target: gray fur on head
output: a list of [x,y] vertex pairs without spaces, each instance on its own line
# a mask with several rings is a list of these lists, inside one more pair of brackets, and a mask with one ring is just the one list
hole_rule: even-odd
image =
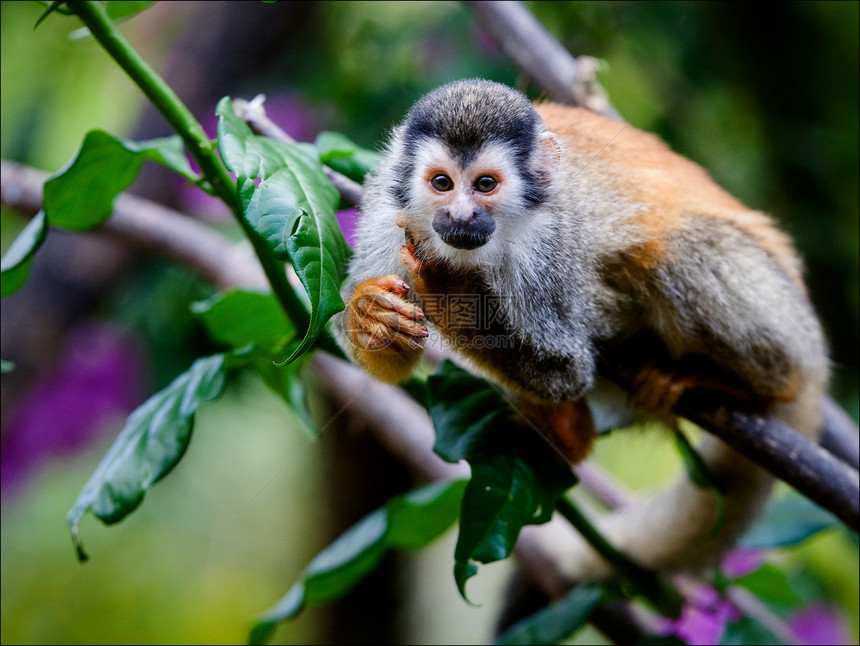
[[414,104],[403,123],[404,161],[398,169],[398,174],[402,180],[394,187],[394,197],[403,208],[409,203],[408,179],[413,171],[412,157],[422,141],[426,139],[443,142],[452,158],[465,168],[486,143],[497,142],[506,144],[510,149],[530,190],[524,197],[530,206],[536,206],[545,201],[547,179],[529,166],[530,157],[545,127],[529,100],[521,93],[505,85],[481,79],[469,79],[450,83],[431,92]]

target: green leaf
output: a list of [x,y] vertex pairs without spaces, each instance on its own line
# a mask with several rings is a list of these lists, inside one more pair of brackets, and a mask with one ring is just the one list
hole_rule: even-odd
[[267,386],[289,405],[303,429],[310,436],[316,436],[316,426],[307,408],[305,388],[300,373],[306,363],[300,360],[281,369],[272,362],[290,342],[295,343],[296,330],[273,295],[269,293],[245,289],[236,289],[219,293],[204,301],[193,303],[190,309],[200,320],[213,340],[236,350],[252,345],[249,358],[252,367],[260,374]]
[[290,261],[300,280],[310,301],[311,317],[303,340],[281,364],[288,363],[307,350],[320,334],[329,318],[344,307],[339,293],[350,251],[335,217],[335,209],[339,201],[338,193],[325,176],[315,149],[309,144],[287,144],[253,134],[245,123],[234,114],[229,97],[224,97],[217,107],[219,149],[225,164],[236,175],[243,215],[247,223],[266,243],[275,258]]
[[756,524],[742,536],[739,542],[745,546],[766,549],[796,545],[823,530],[839,525],[838,519],[830,513],[805,497],[795,492],[791,492],[773,501]]
[[391,546],[403,549],[419,549],[424,547],[446,531],[459,515],[460,505],[466,484],[465,480],[435,482],[392,499],[387,504],[389,511],[389,530],[388,539]]
[[375,171],[379,164],[382,156],[378,153],[358,146],[343,134],[332,132],[322,132],[317,137],[314,143],[319,153],[321,161],[328,166],[358,182],[362,182],[366,174]]
[[44,210],[34,218],[14,243],[3,259],[2,278],[2,297],[16,291],[24,282],[33,256],[44,240],[48,224],[59,226],[76,232],[98,227],[110,217],[116,197],[135,180],[144,160],[148,159],[164,165],[191,180],[197,180],[185,156],[182,140],[177,136],[141,142],[123,140],[98,129],[88,132],[74,158],[62,169],[50,177],[45,183],[43,199]]
[[747,589],[760,599],[772,601],[789,607],[793,607],[801,603],[801,599],[794,590],[785,571],[766,563],[761,566],[751,573],[734,580],[734,583]]
[[769,646],[782,643],[778,638],[758,622],[751,618],[743,616],[740,620],[727,624],[719,643],[728,646]]
[[[498,416],[499,420],[508,413],[502,406],[498,394],[483,381],[460,369],[450,361],[444,361],[439,366],[435,375],[428,378],[427,387],[428,410],[436,430],[435,452],[446,461],[455,463],[462,459],[467,459],[473,449],[473,445],[479,441],[488,427],[492,428]],[[459,402],[454,407],[450,402]]]
[[131,17],[155,4],[155,0],[113,0],[105,3],[105,8],[109,16],[115,21],[120,21]]
[[444,362],[435,375],[427,380],[428,410],[435,426],[437,437],[434,449],[445,460],[453,462],[465,459],[470,463],[472,475],[464,493],[460,519],[460,528],[455,554],[455,579],[464,598],[466,581],[478,571],[473,562],[487,563],[509,557],[523,526],[550,521],[557,499],[577,481],[571,470],[539,434],[517,423],[503,398],[487,383],[461,370],[449,362]]
[[88,509],[106,524],[112,524],[120,521],[140,504],[147,490],[169,472],[179,461],[187,448],[193,426],[194,414],[199,404],[216,399],[223,392],[227,371],[227,355],[220,354],[200,359],[164,389],[151,397],[128,417],[126,424],[82,490],[67,517],[79,558],[87,560],[79,538],[78,525],[83,515]]
[[160,163],[192,180],[196,178],[184,155],[182,140],[177,136],[141,142],[133,142],[121,139],[100,130],[93,130],[88,133],[75,157],[62,169],[49,178],[44,187],[44,208],[50,223],[74,231],[87,230],[100,225],[110,217],[116,197],[134,181],[138,174],[143,161],[147,159]]
[[382,508],[367,516],[349,529],[313,559],[300,578],[279,602],[259,618],[252,630],[249,640],[253,644],[263,643],[271,634],[276,623],[293,617],[307,604],[317,604],[330,601],[344,594],[376,567],[388,549],[416,549],[424,546],[437,538],[456,520],[459,503],[465,484],[464,480],[434,483],[392,499]]
[[724,522],[725,506],[725,492],[722,486],[712,477],[703,461],[684,434],[676,428],[674,434],[676,446],[681,456],[689,478],[697,487],[712,490],[717,498],[717,513],[713,525],[709,531],[709,535],[715,535],[719,530]]
[[295,328],[286,316],[277,301],[270,293],[246,289],[236,289],[216,294],[207,300],[193,303],[190,309],[200,320],[213,340],[234,349],[240,348],[248,344],[253,344],[262,350],[272,354],[280,352],[288,341],[295,336]]
[[44,241],[47,231],[47,225],[44,211],[39,211],[15,239],[0,262],[0,296],[5,297],[15,292],[24,284],[35,253]]
[[504,645],[525,644],[554,644],[569,638],[586,624],[593,609],[603,602],[606,596],[605,588],[595,583],[584,583],[579,585],[561,599],[524,619],[512,626],[496,639],[496,643]]

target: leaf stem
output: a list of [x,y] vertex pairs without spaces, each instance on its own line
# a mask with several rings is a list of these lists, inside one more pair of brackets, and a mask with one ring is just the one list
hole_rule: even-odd
[[69,7],[88,27],[93,36],[138,86],[183,140],[189,152],[198,164],[204,177],[211,185],[216,195],[226,203],[233,213],[251,242],[277,299],[291,320],[299,327],[306,327],[309,321],[309,313],[288,282],[282,265],[272,257],[265,243],[245,220],[234,181],[215,153],[215,147],[193,115],[169,86],[147,63],[116,28],[101,3],[90,0],[68,2]]
[[624,580],[630,583],[654,608],[667,617],[678,618],[684,600],[677,591],[654,573],[633,562],[609,543],[601,533],[597,530],[576,505],[565,496],[561,496],[556,503],[556,509],[575,528],[600,556],[612,566]]

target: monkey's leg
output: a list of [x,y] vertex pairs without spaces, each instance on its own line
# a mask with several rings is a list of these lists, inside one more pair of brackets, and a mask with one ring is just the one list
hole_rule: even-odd
[[420,308],[404,299],[410,287],[400,278],[394,274],[371,279],[358,284],[348,299],[345,310],[344,330],[353,347],[352,351],[356,361],[375,377],[386,382],[395,383],[406,379],[420,356],[428,330],[421,322],[425,315]]
[[[634,407],[653,413],[669,412],[686,391],[696,389],[704,389],[718,393],[736,402],[748,405],[755,403],[755,398],[749,388],[744,389],[737,379],[727,375],[708,374],[704,368],[692,365],[688,362],[674,365],[660,359],[655,359],[647,362],[637,370],[632,380],[633,393],[631,402]],[[713,366],[714,372],[718,371],[717,367]]]
[[532,427],[544,434],[556,450],[564,456],[567,461],[574,464],[585,458],[591,449],[595,435],[594,426],[590,410],[584,399],[562,403],[538,402],[522,397],[516,399],[515,408],[527,425]]

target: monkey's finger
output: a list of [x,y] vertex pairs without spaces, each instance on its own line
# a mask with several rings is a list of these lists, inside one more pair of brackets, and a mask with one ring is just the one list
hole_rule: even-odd
[[423,348],[424,338],[404,334],[382,324],[368,325],[368,328],[353,335],[354,342],[361,348],[367,350],[419,350]]
[[425,338],[429,335],[427,327],[418,322],[392,311],[380,310],[376,310],[371,315],[376,320],[386,325],[389,329],[411,336]]
[[361,312],[366,315],[375,316],[378,311],[390,311],[412,320],[419,321],[423,319],[425,315],[422,309],[416,305],[386,291],[368,289],[356,300],[355,307]]
[[414,243],[401,246],[400,251],[400,258],[403,263],[411,274],[416,275],[420,275],[422,271],[424,263],[417,257]]
[[409,285],[397,275],[393,274],[389,274],[377,280],[376,285],[381,288],[398,296],[403,297],[408,293]]

